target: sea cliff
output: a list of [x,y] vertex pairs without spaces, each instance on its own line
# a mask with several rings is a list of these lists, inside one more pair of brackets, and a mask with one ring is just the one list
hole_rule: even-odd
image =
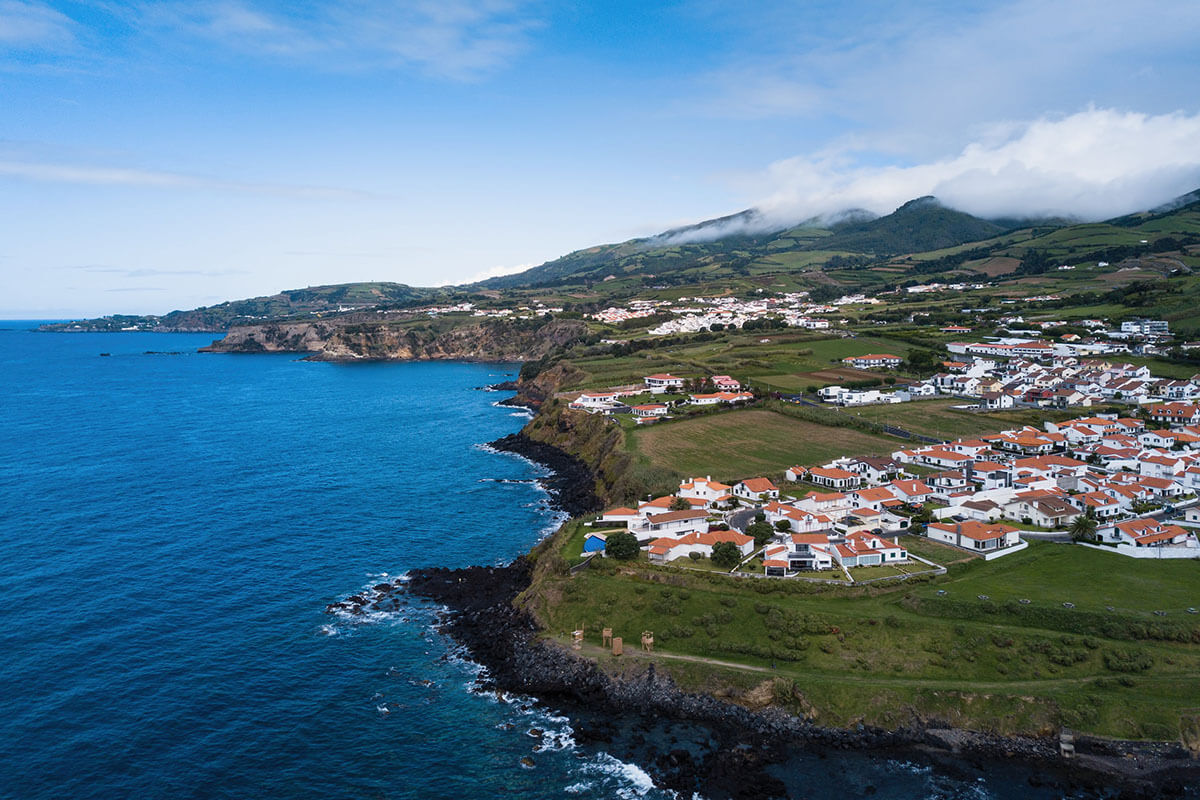
[[579,320],[485,320],[442,329],[429,325],[382,322],[346,322],[335,320],[276,322],[232,327],[225,337],[200,351],[215,353],[305,353],[310,361],[396,361],[421,360],[523,361],[541,358],[585,336],[587,327]]

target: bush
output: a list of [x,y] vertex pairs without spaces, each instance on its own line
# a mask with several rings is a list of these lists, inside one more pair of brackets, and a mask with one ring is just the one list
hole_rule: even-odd
[[790,530],[790,523],[786,520],[780,520],[775,523],[775,530],[781,532],[786,532]]
[[741,552],[733,542],[719,542],[713,546],[711,558],[713,564],[724,569],[732,569],[740,562],[742,557]]
[[747,527],[746,534],[754,538],[756,546],[760,547],[771,540],[775,532],[771,525],[765,522],[756,522]]
[[1106,650],[1103,654],[1104,665],[1109,670],[1115,672],[1130,673],[1143,672],[1151,668],[1154,662],[1153,658],[1150,654],[1130,648]]
[[639,552],[638,540],[633,534],[626,531],[619,531],[608,535],[605,545],[606,554],[620,560],[632,560],[636,558]]

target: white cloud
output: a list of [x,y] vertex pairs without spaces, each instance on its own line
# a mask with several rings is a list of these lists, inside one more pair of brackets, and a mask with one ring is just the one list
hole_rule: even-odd
[[412,67],[440,77],[468,81],[506,65],[527,47],[528,34],[538,23],[526,12],[527,0],[423,0],[383,2],[364,0],[340,0],[336,2],[296,3],[288,6],[286,15],[265,8],[262,1],[224,0],[220,2],[178,3],[147,3],[138,8],[135,19],[142,28],[155,33],[180,32],[254,55],[307,61],[332,70]]
[[38,182],[146,188],[203,190],[256,193],[313,199],[372,200],[382,199],[380,195],[362,191],[329,187],[252,182],[213,178],[170,171],[99,165],[86,165],[20,160],[0,160],[0,179],[11,178]]
[[1178,113],[1153,115],[1104,109],[1090,109],[1067,116],[994,126],[988,134],[951,157],[908,166],[867,166],[865,154],[846,151],[814,157],[796,157],[776,162],[762,172],[742,180],[742,188],[770,218],[796,220],[860,207],[884,215],[914,197],[933,194],[950,206],[982,216],[1041,214],[1101,219],[1151,207],[1200,186],[1200,114]]
[[539,264],[531,263],[512,266],[496,266],[479,272],[462,281],[454,280],[449,280],[437,285],[456,285],[462,283],[474,283],[493,278],[520,273],[532,268]]
[[71,44],[74,40],[72,20],[56,10],[44,4],[17,0],[1,0],[0,5],[0,48],[58,47]]

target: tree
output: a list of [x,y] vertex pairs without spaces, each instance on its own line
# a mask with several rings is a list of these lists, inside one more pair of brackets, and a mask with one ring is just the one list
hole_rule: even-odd
[[754,537],[756,546],[763,546],[773,538],[775,532],[771,525],[765,521],[752,523],[746,530],[746,534]]
[[690,502],[685,497],[675,497],[672,501],[669,507],[669,511],[675,511],[690,510],[692,506]]
[[786,520],[780,520],[775,523],[775,530],[782,532],[786,532],[790,530],[790,523]]
[[741,552],[734,543],[726,541],[715,543],[712,549],[711,560],[714,565],[726,569],[731,569],[737,565],[741,560]]
[[636,558],[639,552],[638,541],[634,535],[626,531],[619,531],[608,535],[605,548],[606,554],[620,560],[632,560]]
[[756,522],[762,522],[766,521],[766,513],[760,510],[754,514],[754,518]]
[[1069,530],[1071,537],[1073,541],[1089,541],[1094,539],[1098,525],[1093,515],[1093,510],[1089,507],[1086,513],[1077,517],[1073,522]]

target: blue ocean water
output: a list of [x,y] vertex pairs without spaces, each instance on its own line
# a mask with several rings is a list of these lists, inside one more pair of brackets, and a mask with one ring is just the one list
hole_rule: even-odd
[[[412,606],[357,622],[325,615],[325,605],[415,566],[502,563],[528,549],[556,520],[528,462],[478,446],[519,428],[522,416],[474,388],[513,376],[514,365],[439,363],[341,365],[305,363],[286,355],[202,355],[209,334],[40,334],[21,322],[0,324],[0,779],[0,796],[13,798],[250,797],[322,798],[661,797],[639,769],[573,744],[566,721],[521,699],[506,701],[468,691],[477,670],[432,628],[434,609]],[[831,765],[800,754],[787,773],[815,797],[853,781],[882,787],[877,797],[1001,797],[1005,793],[978,778],[952,780],[890,761],[856,757]],[[533,726],[552,732],[542,745],[525,734]]]

